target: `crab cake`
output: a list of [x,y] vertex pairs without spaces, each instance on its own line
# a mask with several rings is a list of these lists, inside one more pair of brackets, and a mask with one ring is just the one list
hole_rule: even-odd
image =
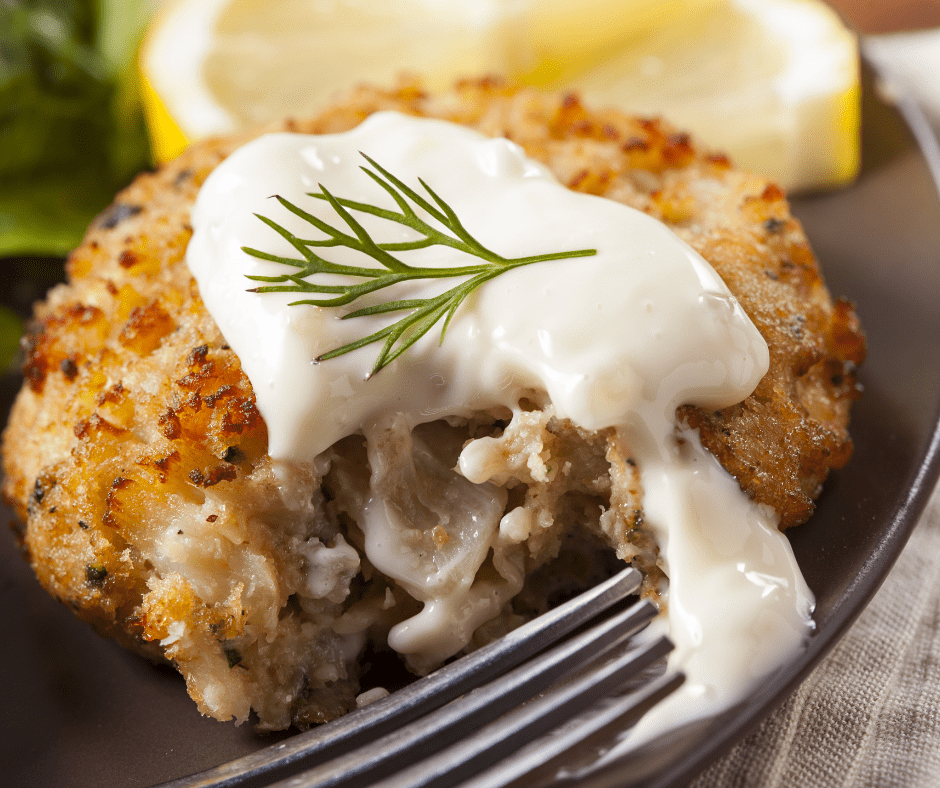
[[[609,434],[593,433],[555,416],[549,404],[523,401],[511,412],[422,425],[376,458],[359,435],[348,436],[329,449],[322,468],[297,469],[287,484],[267,455],[267,430],[251,385],[205,306],[185,261],[192,206],[208,174],[248,136],[200,142],[154,173],[143,174],[98,218],[67,262],[68,279],[39,304],[25,340],[24,384],[4,435],[4,492],[22,522],[18,535],[42,585],[84,620],[133,649],[176,665],[203,714],[244,722],[254,710],[260,728],[270,730],[328,721],[355,706],[363,650],[382,647],[391,627],[415,614],[420,603],[368,561],[356,517],[370,491],[370,465],[394,459],[405,445],[413,473],[430,478],[453,467],[461,446],[470,438],[492,436],[501,446],[502,511],[525,506],[534,526],[512,555],[494,547],[488,567],[530,578],[521,594],[501,601],[497,615],[462,638],[468,648],[501,634],[573,584],[572,578],[538,569],[556,561],[587,582],[609,570],[604,554],[635,562],[646,571],[646,593],[654,594],[661,576],[655,540],[644,527],[642,492],[637,468]],[[829,470],[842,466],[852,453],[847,424],[866,343],[850,304],[830,297],[804,234],[777,185],[732,168],[725,156],[705,152],[663,122],[586,109],[574,95],[546,95],[488,79],[461,83],[448,93],[430,96],[413,83],[389,91],[362,87],[312,119],[284,123],[280,130],[319,134],[347,131],[380,109],[445,119],[514,141],[571,189],[618,201],[663,221],[718,271],[769,345],[770,370],[744,402],[715,412],[684,405],[677,413],[755,502],[777,510],[781,529],[806,521]],[[447,549],[448,536],[429,526],[420,537],[428,551]],[[416,673],[433,668],[432,658],[410,661]],[[565,472],[548,473],[549,456]]]

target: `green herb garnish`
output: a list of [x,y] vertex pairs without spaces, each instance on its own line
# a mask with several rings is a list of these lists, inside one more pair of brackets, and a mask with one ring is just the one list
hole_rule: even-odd
[[222,648],[224,654],[226,658],[230,669],[240,664],[243,660],[241,653],[235,648],[223,645]]
[[[397,178],[366,155],[362,154],[373,169],[363,166],[362,170],[393,198],[398,207],[397,211],[334,196],[320,183],[320,193],[308,193],[312,197],[327,201],[352,232],[348,233],[331,225],[279,196],[275,197],[286,209],[327,235],[324,239],[301,239],[269,218],[255,214],[292,245],[304,259],[282,257],[246,247],[242,250],[255,257],[300,269],[278,276],[248,276],[251,280],[269,283],[248,292],[292,292],[330,294],[335,297],[294,301],[290,305],[307,304],[323,307],[334,307],[351,303],[365,295],[409,280],[470,277],[440,295],[430,298],[388,301],[344,314],[343,319],[402,311],[410,313],[384,329],[323,354],[316,361],[327,360],[376,342],[384,341],[370,375],[374,374],[403,353],[443,318],[441,342],[451,319],[459,306],[477,287],[511,269],[538,262],[592,256],[597,253],[596,248],[536,255],[520,258],[504,258],[484,246],[466,230],[451,207],[422,180],[418,179],[433,203]],[[391,253],[421,249],[436,245],[449,247],[485,261],[474,265],[443,268],[410,266]],[[413,229],[424,237],[411,243],[377,243],[351,213],[366,213]],[[377,261],[381,267],[360,267],[335,264],[319,256],[313,249],[340,246],[359,251]],[[306,281],[317,273],[355,277],[364,281],[352,284],[329,285]],[[444,231],[419,216],[412,204],[436,221]]]

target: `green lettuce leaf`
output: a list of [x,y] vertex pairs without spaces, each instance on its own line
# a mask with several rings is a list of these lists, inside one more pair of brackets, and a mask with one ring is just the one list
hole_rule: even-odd
[[136,173],[150,165],[151,158],[134,79],[134,58],[139,37],[151,5],[143,0],[0,0],[0,256],[25,255],[62,255],[79,243],[89,222]]

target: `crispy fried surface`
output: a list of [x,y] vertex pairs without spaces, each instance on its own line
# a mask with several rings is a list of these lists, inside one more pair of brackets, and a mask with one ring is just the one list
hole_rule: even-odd
[[[308,494],[285,498],[266,457],[266,429],[238,360],[207,313],[184,261],[190,210],[203,179],[243,138],[199,143],[156,173],[141,175],[96,222],[68,262],[69,284],[56,287],[40,305],[26,341],[25,382],[4,435],[4,493],[26,525],[22,538],[37,575],[49,591],[102,631],[146,653],[176,663],[201,709],[222,719],[257,712],[264,728],[329,720],[351,707],[356,691],[355,662],[367,630],[380,630],[409,612],[400,592],[363,562],[356,581],[338,575],[317,591],[305,591],[312,546],[344,557],[358,539],[341,502],[318,499],[318,479],[302,479]],[[390,109],[450,119],[518,142],[572,188],[621,201],[665,221],[716,268],[770,344],[771,370],[746,402],[716,413],[683,407],[681,414],[753,499],[779,510],[782,528],[807,520],[827,472],[849,459],[848,412],[856,393],[855,369],[864,357],[864,340],[850,304],[831,300],[804,235],[776,185],[732,169],[724,156],[699,153],[688,137],[657,122],[586,110],[573,96],[544,96],[486,80],[459,85],[451,94],[430,97],[412,84],[388,92],[362,88],[314,119],[286,124],[291,130],[324,134],[350,129],[375,110]],[[535,522],[577,501],[596,511],[596,499],[610,507],[594,528],[627,558],[650,549],[636,532],[638,496],[635,474],[614,445],[568,436],[546,417],[535,427],[546,440],[569,441],[574,465],[590,471],[607,462],[614,487],[580,485],[574,480],[526,478],[509,467],[521,454],[509,444],[539,417],[519,413],[505,436],[508,475],[528,486]],[[529,546],[529,560],[537,562],[558,551],[563,537],[546,522],[543,541]],[[350,577],[360,569],[349,552]]]

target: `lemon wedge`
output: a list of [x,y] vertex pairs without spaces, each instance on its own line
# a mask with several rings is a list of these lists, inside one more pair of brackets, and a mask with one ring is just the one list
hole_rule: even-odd
[[156,17],[142,47],[141,66],[145,106],[158,159],[177,154],[186,141],[248,127],[288,115],[305,115],[323,107],[336,92],[364,81],[389,84],[402,70],[421,74],[430,89],[442,89],[460,75],[476,75],[504,67],[513,4],[495,0],[171,0]]
[[245,128],[281,117],[313,113],[338,92],[365,80],[388,85],[402,70],[420,74],[430,89],[443,88],[458,77],[500,72],[525,84],[553,89],[578,88],[590,104],[617,106],[629,112],[664,116],[677,127],[689,130],[707,146],[730,153],[737,165],[760,173],[793,190],[836,185],[850,181],[859,169],[859,108],[858,42],[829,7],[816,0],[539,0],[169,0],[157,15],[142,46],[140,63],[145,109],[156,155],[163,161],[177,154],[189,141]]
[[844,184],[857,175],[860,155],[860,91],[858,41],[829,7],[815,0],[735,0],[704,8],[644,33],[597,66],[547,85],[553,87],[577,86],[588,103],[617,106],[634,113],[662,115],[676,126],[690,131],[707,146],[729,152],[736,165],[759,173],[792,190]]

